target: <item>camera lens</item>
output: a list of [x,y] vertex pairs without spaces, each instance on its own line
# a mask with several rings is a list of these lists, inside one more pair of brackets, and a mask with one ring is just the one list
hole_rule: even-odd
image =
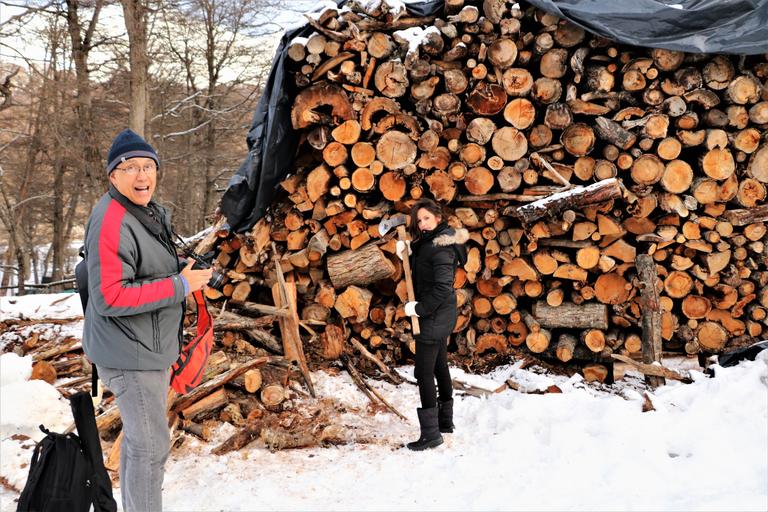
[[215,270],[213,270],[212,276],[208,283],[208,286],[216,290],[220,290],[224,283],[224,275]]

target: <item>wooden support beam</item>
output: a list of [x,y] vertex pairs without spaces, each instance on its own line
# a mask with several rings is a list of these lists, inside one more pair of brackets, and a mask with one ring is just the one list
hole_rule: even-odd
[[[642,286],[640,301],[642,313],[642,343],[643,363],[650,365],[655,362],[660,363],[662,350],[661,331],[661,316],[659,294],[655,284],[658,279],[655,263],[650,255],[640,253],[635,261]],[[646,374],[646,381],[653,389],[666,384],[663,376]]]

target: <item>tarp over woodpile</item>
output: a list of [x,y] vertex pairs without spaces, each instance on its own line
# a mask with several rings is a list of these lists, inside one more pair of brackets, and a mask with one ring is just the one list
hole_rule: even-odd
[[[613,0],[609,2],[597,2],[590,0],[530,0],[531,4],[569,20],[596,34],[627,44],[692,52],[747,54],[768,53],[768,0],[692,0],[666,4],[657,0]],[[278,185],[292,170],[299,139],[293,135],[290,116],[294,92],[285,72],[288,45],[296,37],[309,35],[315,30],[309,25],[287,32],[283,35],[247,136],[248,154],[235,175],[231,179],[221,201],[221,210],[233,230],[243,232],[251,228],[266,212],[278,191]],[[412,16],[427,16],[436,14],[442,10],[443,0],[408,3],[407,8]],[[346,0],[337,3],[342,6]]]

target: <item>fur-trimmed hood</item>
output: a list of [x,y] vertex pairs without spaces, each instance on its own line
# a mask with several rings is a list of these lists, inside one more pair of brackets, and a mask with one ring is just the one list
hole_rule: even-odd
[[463,228],[457,229],[450,229],[445,233],[434,238],[433,243],[436,246],[440,246],[461,245],[465,243],[469,240],[469,231]]

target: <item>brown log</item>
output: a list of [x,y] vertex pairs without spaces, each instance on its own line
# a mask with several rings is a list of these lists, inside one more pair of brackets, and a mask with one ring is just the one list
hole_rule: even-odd
[[645,154],[634,160],[631,171],[631,176],[634,182],[640,185],[651,185],[660,181],[664,173],[665,166],[655,155],[649,154]]
[[379,140],[376,145],[376,153],[378,160],[382,162],[387,169],[395,170],[400,169],[415,161],[417,151],[417,147],[408,135],[402,132],[392,130],[385,133]]
[[364,168],[369,166],[375,160],[376,156],[375,150],[372,144],[367,142],[356,142],[350,152],[352,160],[358,167]]
[[768,221],[768,205],[761,205],[754,208],[748,209],[738,209],[728,210],[724,213],[724,217],[734,226],[744,226],[750,224]]
[[464,183],[467,189],[471,194],[480,195],[487,193],[492,187],[494,183],[494,176],[489,170],[483,167],[474,167],[465,175]]
[[540,63],[540,73],[546,77],[556,79],[562,78],[566,74],[569,58],[568,51],[562,48],[554,48],[547,51],[542,57]]
[[[564,130],[573,123],[573,116],[571,110],[567,104],[563,103],[554,103],[547,106],[546,112],[544,118],[544,124],[551,129],[556,130]],[[533,123],[533,119],[531,119],[529,125]]]
[[260,392],[260,398],[261,402],[268,411],[279,412],[281,409],[281,404],[287,399],[287,390],[279,384],[270,384],[263,387]]
[[523,68],[510,68],[505,70],[502,76],[502,85],[509,96],[518,97],[526,96],[532,90],[534,83],[534,79],[528,70]]
[[200,415],[210,413],[227,404],[229,400],[227,392],[224,388],[219,388],[219,389],[192,403],[180,411],[182,417],[191,420]]
[[758,80],[754,76],[742,75],[735,78],[727,87],[726,94],[729,100],[733,103],[741,105],[748,103],[756,103],[760,98],[760,93],[762,86]]
[[379,187],[384,197],[391,201],[397,201],[401,199],[405,193],[406,189],[406,182],[401,173],[391,172],[387,172],[380,177],[379,182]]
[[689,294],[693,286],[693,280],[689,274],[683,271],[672,271],[664,281],[664,289],[669,296],[673,298],[682,298]]
[[513,40],[505,38],[500,38],[493,42],[489,47],[487,53],[487,58],[495,68],[501,71],[510,67],[515,61],[518,54],[518,48]]
[[690,187],[693,181],[694,172],[690,165],[683,160],[672,160],[666,164],[663,174],[660,181],[661,186],[668,192],[679,194],[687,191]]
[[[450,175],[442,171],[435,171],[427,176],[425,179],[429,187],[430,192],[437,201],[449,202],[453,200],[456,194],[456,188],[454,181]],[[491,174],[491,180],[494,178]]]
[[596,297],[599,301],[605,304],[621,304],[625,302],[629,296],[629,292],[631,288],[626,280],[620,275],[616,273],[607,273],[598,277],[594,286]]
[[407,90],[409,85],[408,73],[402,63],[390,60],[379,65],[375,73],[374,79],[374,83],[377,89],[385,96],[389,98],[397,98],[403,96]]
[[594,246],[588,246],[578,250],[576,254],[576,263],[582,268],[588,270],[597,266],[599,262],[600,254],[599,248]]
[[493,298],[492,305],[494,310],[497,314],[505,316],[510,314],[516,309],[517,305],[517,301],[514,296],[508,293],[501,293]]
[[[294,129],[304,128],[312,124],[325,123],[329,124],[335,120],[343,121],[354,118],[355,114],[345,92],[338,85],[327,83],[322,83],[310,87],[300,92],[296,98],[291,113],[292,124]],[[332,111],[330,115],[320,113],[315,110],[328,105]]]
[[306,183],[308,199],[313,203],[328,192],[331,175],[330,170],[325,165],[321,165],[312,170],[307,177]]
[[368,290],[353,285],[349,285],[342,293],[338,295],[334,307],[342,318],[351,318],[358,323],[365,321],[368,317],[372,293]]
[[756,180],[751,178],[747,178],[740,180],[736,199],[739,204],[747,208],[751,208],[762,204],[766,197],[766,188],[763,184]]
[[515,98],[508,103],[504,109],[504,119],[515,128],[522,130],[531,126],[536,116],[536,110],[533,104],[528,100],[524,98]]
[[366,131],[373,129],[373,120],[374,116],[383,111],[392,114],[399,112],[400,108],[396,102],[389,98],[377,97],[367,103],[361,112],[360,117],[361,128]]
[[560,140],[567,152],[574,156],[579,157],[589,154],[593,149],[595,141],[595,133],[589,126],[583,123],[574,123],[564,130],[560,138]]
[[602,383],[605,382],[609,375],[609,370],[605,365],[599,364],[588,364],[582,368],[582,373],[584,376],[586,382],[598,382]]
[[[493,134],[496,129],[495,123],[491,119],[483,117],[476,117],[467,124],[466,133],[467,139],[478,144],[483,145],[490,141]],[[505,111],[505,118],[506,116],[506,109]]]
[[676,370],[670,369],[658,364],[650,364],[638,362],[629,357],[624,356],[620,354],[611,354],[611,357],[622,362],[630,365],[642,373],[646,375],[646,378],[658,378],[662,380],[667,378],[680,381],[684,383],[692,383],[693,381],[691,377],[687,373],[682,373]]
[[622,127],[620,124],[603,117],[597,117],[595,121],[595,130],[600,138],[613,144],[619,148],[627,150],[634,145],[637,139],[635,135]]
[[47,361],[39,360],[33,365],[30,380],[41,380],[53,385],[57,378],[57,371],[54,366],[54,365]]
[[516,161],[525,155],[528,149],[527,145],[527,141],[524,134],[517,129],[512,127],[502,127],[495,132],[492,139],[492,146],[495,153],[506,161]]
[[562,85],[560,81],[555,79],[544,77],[534,80],[531,92],[534,99],[540,103],[545,104],[550,104],[559,101],[562,95]]
[[717,180],[723,180],[731,176],[735,171],[735,162],[731,153],[728,149],[714,148],[709,151],[702,157],[701,166],[706,175]]
[[334,129],[331,134],[335,141],[347,145],[351,145],[357,142],[360,136],[361,130],[360,124],[357,120],[351,119],[346,121]]
[[466,101],[467,106],[476,114],[482,116],[492,116],[502,111],[507,103],[507,94],[504,89],[499,85],[483,82],[479,82],[467,96]]
[[488,333],[479,336],[475,344],[475,354],[479,355],[491,349],[500,354],[504,354],[508,351],[507,344],[507,338],[505,335]]
[[377,59],[383,59],[388,58],[395,49],[395,45],[389,35],[382,32],[373,32],[368,39],[367,46],[367,50],[369,54]]
[[566,209],[579,209],[591,205],[602,203],[621,196],[621,190],[616,179],[607,179],[586,187],[576,186],[571,189],[511,210],[505,210],[505,215],[513,214],[519,218],[525,223],[531,223],[549,214],[554,215]]
[[390,277],[395,273],[395,268],[391,261],[385,257],[381,250],[375,245],[368,245],[361,249],[346,251],[328,257],[327,262],[328,275],[335,288],[340,289],[352,284],[365,285]]
[[245,372],[243,375],[244,379],[244,386],[246,390],[250,393],[254,393],[259,390],[262,384],[262,376],[261,372],[258,368],[254,368]]
[[696,334],[699,345],[710,352],[720,352],[728,339],[728,333],[724,327],[718,323],[709,321],[706,321],[699,324]]
[[581,332],[580,337],[584,344],[591,352],[596,353],[602,352],[606,345],[605,336],[602,330],[596,329],[587,329]]
[[602,329],[608,329],[608,308],[604,304],[590,303],[585,303],[578,305],[572,303],[566,302],[557,307],[553,307],[543,301],[537,301],[533,307],[533,316],[538,321],[541,326],[551,328],[564,328],[585,329],[589,328]]
[[558,340],[555,352],[557,358],[563,362],[569,362],[573,357],[575,348],[578,341],[576,337],[570,334],[561,334]]
[[[656,285],[658,280],[656,265],[651,257],[645,253],[637,256],[636,263],[640,280],[642,284],[640,299],[643,331],[642,340],[643,362],[649,364],[661,361],[662,340],[661,342],[662,329],[660,316],[661,310],[658,292]],[[645,378],[649,385],[655,388],[665,383],[663,378],[649,376]]]

